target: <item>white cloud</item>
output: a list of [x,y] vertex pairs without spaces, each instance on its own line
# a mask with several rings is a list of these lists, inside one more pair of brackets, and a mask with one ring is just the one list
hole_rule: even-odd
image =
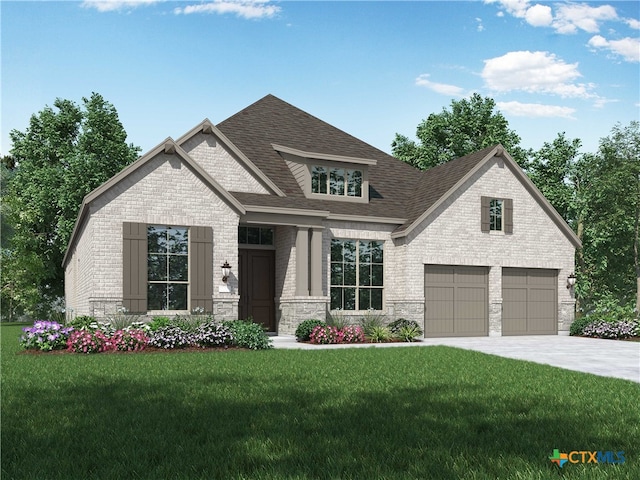
[[429,80],[430,74],[422,74],[416,78],[415,83],[418,86],[424,87],[443,95],[453,96],[460,97],[464,96],[464,89],[456,86],[440,83],[433,82]]
[[527,10],[524,17],[527,22],[531,25],[535,27],[550,26],[553,20],[553,17],[551,7],[544,5],[536,4]]
[[140,6],[147,6],[156,3],[162,0],[84,0],[81,5],[86,8],[94,8],[100,12],[104,12],[115,11],[134,8]]
[[626,18],[625,20],[624,18],[624,23],[626,23],[630,28],[640,30],[640,20],[635,19],[631,18]]
[[510,115],[535,118],[547,117],[548,118],[558,118],[576,119],[573,115],[575,113],[575,109],[569,107],[565,107],[532,103],[523,103],[515,101],[509,102],[497,102],[497,106],[499,110]]
[[609,5],[603,5],[596,7],[592,7],[586,4],[565,4],[558,7],[553,25],[558,33],[567,34],[575,33],[579,29],[591,33],[595,33],[599,31],[600,25],[603,21],[619,19],[618,18],[615,8]]
[[593,48],[598,49],[604,49],[622,57],[629,62],[640,62],[640,39],[627,37],[619,40],[608,40],[599,35],[595,35],[589,40],[588,45]]
[[500,92],[518,90],[530,93],[540,93],[553,94],[565,97],[590,98],[595,96],[590,91],[593,86],[588,84],[582,84],[572,83],[581,76],[577,63],[569,64],[548,52],[513,51],[502,56],[483,61],[485,65],[481,75],[489,89]]
[[522,18],[525,16],[526,12],[529,7],[529,0],[484,0],[488,4],[497,3],[501,6],[510,14],[518,18]]
[[282,10],[277,6],[268,4],[270,0],[215,0],[215,1],[180,7],[174,9],[174,14],[197,14],[201,13],[216,14],[234,14],[241,18],[252,19],[272,17]]

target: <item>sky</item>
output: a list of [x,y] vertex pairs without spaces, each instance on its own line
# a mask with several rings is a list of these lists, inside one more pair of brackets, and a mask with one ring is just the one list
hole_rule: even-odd
[[564,132],[568,139],[580,138],[583,152],[596,153],[600,139],[609,135],[617,123],[623,126],[640,119],[640,1],[584,2],[540,2],[524,0],[430,1],[355,1],[185,0],[180,2],[157,0],[0,1],[1,51],[1,154],[10,153],[10,130],[26,131],[30,116],[61,97],[79,103],[95,91],[115,106],[130,142],[147,152],[168,137],[177,138],[207,118],[216,124],[270,93],[388,153],[397,132],[413,139],[420,121],[475,93],[492,98],[525,148],[539,149]]

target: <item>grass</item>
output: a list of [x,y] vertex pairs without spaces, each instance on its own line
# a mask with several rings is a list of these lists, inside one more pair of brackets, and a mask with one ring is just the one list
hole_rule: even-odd
[[[399,479],[428,478],[455,479],[640,478],[639,385],[629,381],[605,378],[445,347],[246,351],[239,350],[174,353],[70,355],[19,355],[17,342],[20,326],[0,326],[2,349],[1,479],[324,479]],[[547,459],[557,447],[562,453],[577,450],[625,451],[626,462],[621,465],[567,464],[560,470]]]

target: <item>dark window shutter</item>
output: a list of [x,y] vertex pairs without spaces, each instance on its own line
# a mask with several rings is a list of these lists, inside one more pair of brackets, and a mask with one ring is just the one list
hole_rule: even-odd
[[513,199],[504,199],[504,232],[507,234],[513,234]]
[[147,225],[143,223],[139,223],[123,222],[123,306],[128,312],[141,313],[147,313]]
[[190,309],[201,308],[208,313],[213,311],[213,303],[212,299],[213,291],[213,233],[211,227],[192,227],[190,230],[190,251],[191,261],[190,268],[191,304]]
[[489,233],[490,229],[490,197],[486,197],[482,196],[481,199],[481,231]]

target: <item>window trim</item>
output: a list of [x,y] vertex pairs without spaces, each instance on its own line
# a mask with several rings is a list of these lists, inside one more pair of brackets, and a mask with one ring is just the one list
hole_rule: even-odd
[[[331,239],[329,258],[329,303],[330,311],[334,311],[353,312],[353,313],[370,311],[381,312],[385,311],[385,302],[386,298],[385,291],[385,264],[384,247],[386,242],[384,240],[374,239],[350,238],[335,237]],[[344,264],[344,259],[340,262],[334,261],[331,257],[331,252],[334,241],[338,241],[344,244],[344,242],[354,242],[355,246],[355,250],[354,254],[355,258],[355,285],[344,285],[344,280],[342,285],[334,285],[331,278],[332,268],[333,264],[338,263]],[[365,264],[370,266],[379,264],[382,268],[382,285],[360,285],[360,271],[361,267],[360,256],[360,242],[375,242],[381,244],[382,254],[382,262],[370,262]],[[354,310],[344,310],[344,296],[341,301],[342,308],[332,308],[331,301],[333,288],[352,288],[355,290],[354,295]],[[361,308],[360,303],[360,289],[377,290],[381,291],[381,302],[380,309],[365,308]],[[369,304],[372,304],[370,299]]]
[[[508,234],[513,234],[513,200],[509,198],[494,196],[490,197],[486,196],[481,196],[481,231],[484,233],[498,234],[500,233],[510,235]],[[502,201],[501,218],[501,229],[499,230],[491,228],[491,203],[494,201]]]
[[[147,247],[147,276],[146,280],[147,286],[147,308],[149,312],[181,312],[190,310],[191,290],[191,228],[184,226],[161,224],[147,224],[147,243],[149,238],[149,228],[164,229],[165,233],[171,229],[184,230],[187,236],[186,243],[187,252],[184,254],[167,252],[150,252]],[[151,285],[164,285],[168,286],[173,284],[178,285],[186,285],[185,298],[186,309],[149,309],[149,303],[150,296],[149,291]],[[151,280],[149,276],[151,272],[149,268],[149,263],[151,255],[156,255],[166,257],[166,280]],[[180,257],[186,257],[186,280],[170,280],[170,264],[169,260],[171,256]],[[166,300],[169,307],[169,297],[163,298],[163,305]]]

